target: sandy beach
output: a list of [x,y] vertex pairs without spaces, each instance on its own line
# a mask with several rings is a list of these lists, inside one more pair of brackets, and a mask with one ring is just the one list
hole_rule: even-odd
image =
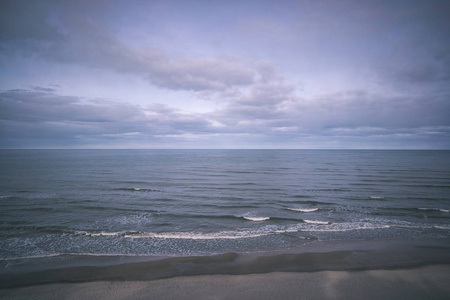
[[[447,299],[450,295],[450,261],[448,239],[418,240],[365,241],[341,241],[319,242],[280,252],[256,253],[227,253],[209,256],[173,257],[136,261],[125,261],[126,257],[109,258],[93,257],[72,257],[70,265],[51,265],[49,260],[34,260],[35,265],[11,261],[4,265],[0,274],[0,299],[204,299],[409,299]],[[65,262],[71,257],[60,257]]]
[[450,295],[450,265],[436,265],[410,269],[386,270],[299,272],[277,272],[265,274],[237,275],[216,275],[186,276],[149,281],[100,281],[81,283],[67,283],[49,284],[1,290],[0,299],[145,299],[363,299],[447,299]]

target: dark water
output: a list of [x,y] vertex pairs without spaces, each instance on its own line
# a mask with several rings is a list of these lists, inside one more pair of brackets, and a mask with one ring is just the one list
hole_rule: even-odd
[[450,238],[450,151],[433,151],[235,150],[0,150],[0,259],[6,260],[29,257],[43,257],[64,254],[87,255],[196,255],[232,252],[251,252],[289,248],[317,240],[370,240],[383,239]]

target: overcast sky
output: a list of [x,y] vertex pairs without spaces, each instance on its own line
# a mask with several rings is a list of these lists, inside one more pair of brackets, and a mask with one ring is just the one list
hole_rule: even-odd
[[0,1],[0,148],[271,148],[450,149],[450,0],[367,1],[363,0],[259,1],[131,1],[60,1]]

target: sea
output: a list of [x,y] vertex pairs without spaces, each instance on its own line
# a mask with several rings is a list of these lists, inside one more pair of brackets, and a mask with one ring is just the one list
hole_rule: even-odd
[[320,241],[354,241],[432,239],[450,239],[450,151],[326,150],[0,150],[0,261],[3,267],[19,262],[41,258],[61,257],[132,256],[158,257],[215,255],[225,253],[251,253],[292,249]]

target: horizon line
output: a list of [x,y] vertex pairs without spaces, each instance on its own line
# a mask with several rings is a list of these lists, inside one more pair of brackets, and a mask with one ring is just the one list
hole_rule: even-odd
[[325,150],[323,151],[332,150],[348,150],[365,151],[363,150],[372,151],[450,151],[450,149],[437,149],[415,148],[351,148],[0,148],[0,150],[293,150],[297,151],[302,150],[316,150]]

